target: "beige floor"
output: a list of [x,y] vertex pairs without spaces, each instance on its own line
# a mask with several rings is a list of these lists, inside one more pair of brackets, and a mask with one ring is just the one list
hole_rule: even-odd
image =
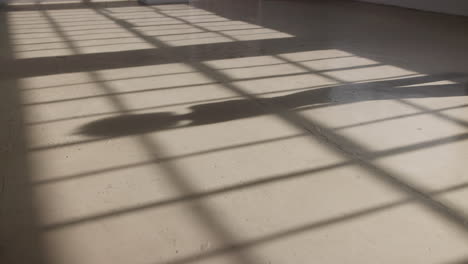
[[52,264],[319,263],[441,263],[468,263],[468,18],[449,16],[347,1],[311,1],[199,0],[187,4],[139,6],[132,2],[68,3],[18,4],[0,12],[0,88],[0,173],[2,177],[0,264]]

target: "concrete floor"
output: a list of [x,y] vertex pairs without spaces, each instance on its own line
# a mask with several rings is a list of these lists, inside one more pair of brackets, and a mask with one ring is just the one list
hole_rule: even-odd
[[131,2],[21,4],[0,12],[0,174],[2,178],[0,264],[68,264],[305,263],[446,263],[468,263],[468,18],[449,16],[347,1],[312,1],[198,0],[188,4],[141,6]]

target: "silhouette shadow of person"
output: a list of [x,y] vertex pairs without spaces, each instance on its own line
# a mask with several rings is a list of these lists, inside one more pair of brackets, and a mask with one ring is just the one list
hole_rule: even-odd
[[468,89],[465,83],[420,85],[440,81],[458,79],[465,75],[453,73],[439,75],[410,77],[408,78],[343,85],[312,89],[281,96],[269,98],[260,98],[256,100],[244,99],[233,100],[195,105],[190,107],[191,112],[179,115],[169,112],[163,112],[139,114],[131,114],[102,119],[88,123],[78,129],[78,134],[102,137],[116,137],[147,133],[164,130],[212,124],[262,115],[269,112],[262,105],[278,106],[282,109],[292,110],[296,108],[306,106],[347,104],[362,101],[413,98],[460,96],[468,96]]

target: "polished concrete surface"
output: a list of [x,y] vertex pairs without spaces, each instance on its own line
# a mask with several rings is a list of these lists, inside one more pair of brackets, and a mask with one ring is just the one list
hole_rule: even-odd
[[185,4],[140,6],[133,2],[68,2],[20,3],[0,12],[0,128],[1,222],[0,263],[76,264],[289,263],[468,263],[468,19],[347,1],[308,1],[198,0]]

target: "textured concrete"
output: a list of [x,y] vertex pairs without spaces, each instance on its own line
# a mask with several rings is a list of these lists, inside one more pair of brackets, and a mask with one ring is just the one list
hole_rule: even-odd
[[468,34],[468,19],[346,1],[311,1],[197,0],[187,4],[140,6],[133,2],[17,4],[1,12],[0,87],[0,174],[2,178],[0,264],[38,264],[281,263],[466,263],[468,259],[468,178],[467,171],[468,149]]

